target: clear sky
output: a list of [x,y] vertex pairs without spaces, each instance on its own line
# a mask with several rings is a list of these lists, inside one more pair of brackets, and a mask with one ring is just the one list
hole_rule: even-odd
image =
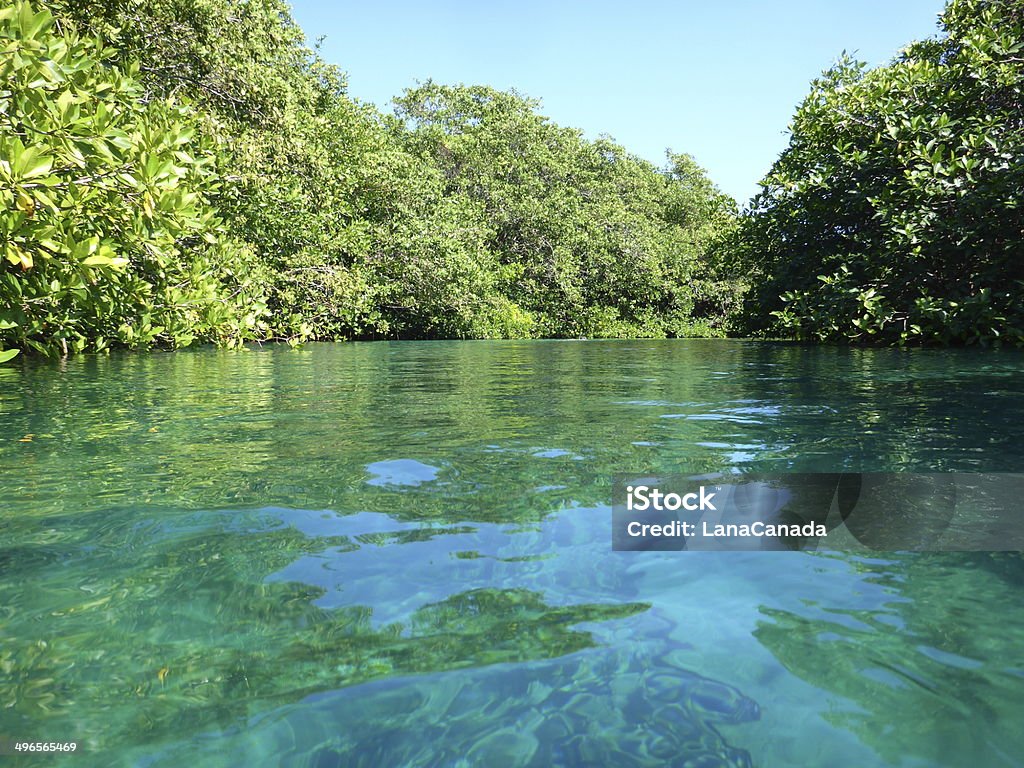
[[871,64],[885,63],[908,42],[934,35],[943,0],[696,0],[619,2],[458,0],[292,0],[295,15],[311,42],[324,35],[323,56],[349,73],[349,94],[390,112],[390,99],[419,80],[513,88],[543,101],[542,112],[558,123],[579,128],[590,138],[606,133],[634,153],[661,166],[666,148],[693,154],[720,187],[743,203],[757,191],[757,183],[787,142],[785,132],[795,107],[808,92],[808,83],[847,49]]

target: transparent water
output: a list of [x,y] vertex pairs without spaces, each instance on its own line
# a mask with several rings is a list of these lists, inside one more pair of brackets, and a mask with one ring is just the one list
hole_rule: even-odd
[[1024,753],[1024,559],[1015,554],[849,556],[806,553],[613,553],[610,542],[611,476],[621,472],[882,470],[1019,471],[1024,467],[1024,355],[1014,352],[850,350],[731,341],[379,343],[95,357],[4,367],[0,377],[0,737],[80,741],[78,755],[23,759],[34,764],[173,766],[596,765],[755,766],[1021,766]]

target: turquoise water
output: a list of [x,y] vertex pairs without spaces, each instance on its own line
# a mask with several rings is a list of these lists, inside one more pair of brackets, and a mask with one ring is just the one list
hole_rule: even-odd
[[39,764],[171,766],[611,765],[736,766],[1008,766],[1024,764],[1024,560],[1016,554],[612,553],[610,491],[617,472],[1020,471],[1024,465],[1024,355],[1016,352],[851,350],[736,341],[546,342],[403,342],[92,357],[4,366],[0,378],[0,738],[79,742],[79,752],[65,758],[0,758]]

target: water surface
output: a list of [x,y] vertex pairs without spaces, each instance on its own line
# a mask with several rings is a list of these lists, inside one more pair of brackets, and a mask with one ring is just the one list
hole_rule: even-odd
[[1024,563],[1017,554],[613,553],[610,538],[611,481],[616,473],[841,471],[1021,471],[1024,466],[1024,355],[1016,352],[852,350],[736,341],[389,342],[99,357],[5,366],[0,380],[0,736],[81,742],[67,765],[328,766],[366,765],[1012,766],[1024,756]]

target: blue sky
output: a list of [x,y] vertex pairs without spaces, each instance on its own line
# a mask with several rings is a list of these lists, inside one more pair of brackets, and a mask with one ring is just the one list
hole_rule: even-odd
[[511,87],[543,101],[543,112],[558,123],[580,128],[590,138],[606,133],[634,153],[661,166],[666,148],[693,154],[720,187],[743,203],[757,190],[757,183],[787,142],[785,131],[795,107],[807,93],[809,82],[847,49],[871,64],[885,63],[908,42],[934,35],[943,0],[680,0],[676,2],[499,2],[488,0],[355,1],[292,0],[295,16],[311,41],[324,35],[323,55],[348,73],[350,94],[390,112],[390,99],[419,80]]

